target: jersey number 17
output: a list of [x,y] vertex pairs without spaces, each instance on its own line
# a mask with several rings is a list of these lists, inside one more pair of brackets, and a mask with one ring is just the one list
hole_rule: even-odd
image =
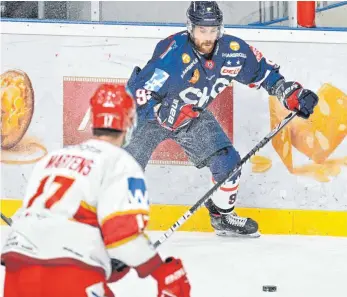
[[[58,184],[59,186],[55,192],[50,196],[47,199],[45,203],[45,208],[49,209],[57,202],[62,199],[62,198],[66,192],[72,185],[74,183],[75,179],[63,176],[56,176],[53,180],[49,185],[50,186],[54,183]],[[48,190],[46,186],[49,178],[51,176],[46,176],[46,177],[42,179],[38,188],[36,192],[30,199],[27,207],[30,207],[38,197],[42,195],[44,192]]]

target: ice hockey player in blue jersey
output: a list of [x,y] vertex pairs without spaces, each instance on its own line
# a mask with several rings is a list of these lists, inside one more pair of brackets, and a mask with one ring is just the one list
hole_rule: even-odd
[[[143,69],[135,68],[128,82],[128,86],[137,101],[138,125],[131,143],[127,148],[144,169],[158,144],[167,139],[172,139],[180,145],[197,168],[208,167],[212,173],[213,181],[217,182],[225,178],[240,160],[240,156],[214,117],[206,108],[214,99],[233,80],[251,87],[264,89],[271,95],[275,95],[288,110],[298,110],[298,116],[308,119],[319,99],[313,92],[302,87],[300,83],[293,81],[286,81],[279,71],[279,66],[267,60],[262,53],[241,39],[231,35],[223,34],[223,15],[216,2],[210,1],[191,2],[187,12],[187,30],[173,35],[159,42],[151,59]],[[212,225],[218,235],[225,236],[235,235],[255,237],[259,236],[257,221],[239,216],[234,211],[240,176],[237,176],[220,188],[205,204],[209,211]]]

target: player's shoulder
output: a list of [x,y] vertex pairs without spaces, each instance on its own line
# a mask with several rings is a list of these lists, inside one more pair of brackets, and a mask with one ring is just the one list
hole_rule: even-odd
[[69,164],[71,165],[79,163],[88,164],[92,164],[97,163],[98,159],[101,154],[101,150],[94,145],[88,141],[79,144],[73,145],[67,145],[62,148],[54,150],[49,151],[45,157],[40,160],[36,164],[36,168],[44,169],[59,168],[67,168]]
[[164,61],[167,61],[172,59],[177,53],[182,51],[182,47],[183,49],[188,43],[189,45],[189,36],[187,31],[183,31],[176,33],[160,41],[159,42],[156,47],[156,56],[160,59]]
[[175,50],[175,49],[179,48],[188,42],[189,38],[188,32],[185,30],[186,31],[181,31],[171,35],[165,38],[158,42],[158,45],[168,45],[172,44],[175,45],[170,48]]
[[66,155],[68,155],[66,147],[62,147],[64,148],[61,148],[49,151],[47,154],[36,163],[35,167],[39,168],[41,167],[45,167],[53,157],[56,160],[61,156],[65,154]]
[[242,39],[238,37],[231,35],[227,34],[223,34],[223,36],[219,39],[219,43],[222,51],[232,51],[234,52],[246,50],[249,48],[248,44]]
[[80,146],[86,146],[93,149],[95,151],[99,151],[100,157],[100,163],[106,167],[109,167],[111,171],[118,169],[117,171],[121,171],[127,174],[143,174],[143,170],[136,160],[127,151],[120,147],[115,146],[108,142],[96,139],[92,139],[81,144]]
[[118,162],[120,164],[116,164],[123,168],[124,172],[128,175],[135,176],[140,176],[142,177],[144,173],[143,170],[135,158],[124,149],[119,147],[115,147],[115,153],[119,155]]

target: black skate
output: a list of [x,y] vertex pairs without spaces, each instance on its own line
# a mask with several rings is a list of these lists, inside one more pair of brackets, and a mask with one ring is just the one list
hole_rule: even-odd
[[210,211],[211,223],[212,227],[215,229],[215,233],[220,236],[228,236],[249,237],[258,237],[261,235],[258,231],[258,223],[250,218],[246,218],[240,217],[233,211],[228,214],[211,213]]

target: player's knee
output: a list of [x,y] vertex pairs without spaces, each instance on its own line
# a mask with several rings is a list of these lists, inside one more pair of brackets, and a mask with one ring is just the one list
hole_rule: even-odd
[[[235,149],[234,147],[230,146],[225,148],[224,148],[215,153],[210,159],[209,162],[209,167],[215,181],[218,182],[226,178],[229,174],[234,168],[241,159],[239,154]],[[241,174],[241,172],[234,176],[232,180],[236,180]]]

